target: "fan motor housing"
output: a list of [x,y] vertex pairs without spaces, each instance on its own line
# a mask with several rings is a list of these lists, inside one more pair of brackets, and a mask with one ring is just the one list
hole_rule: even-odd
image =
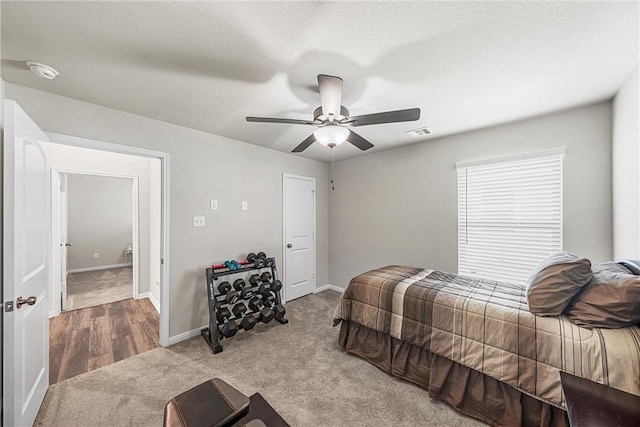
[[[315,108],[313,115],[314,121],[318,121],[323,123],[328,122],[329,118],[323,115],[322,106]],[[340,115],[334,118],[334,122],[339,122],[345,120],[349,118],[349,111],[346,107],[342,106],[340,108]]]

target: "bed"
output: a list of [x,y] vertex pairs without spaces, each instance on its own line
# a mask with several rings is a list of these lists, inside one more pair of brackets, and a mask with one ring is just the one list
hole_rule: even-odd
[[559,372],[563,371],[640,396],[640,328],[636,326],[617,329],[587,329],[571,324],[565,316],[540,317],[529,312],[525,287],[427,269],[393,265],[366,272],[352,279],[341,299],[334,316],[334,325],[340,324],[339,343],[349,353],[359,356],[392,375],[412,382],[426,389],[431,397],[442,400],[462,413],[492,425],[510,425],[563,426],[568,425]]

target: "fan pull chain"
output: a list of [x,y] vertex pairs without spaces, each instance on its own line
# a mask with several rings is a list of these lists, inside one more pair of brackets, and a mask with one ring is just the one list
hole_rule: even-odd
[[334,185],[334,155],[333,148],[331,148],[331,154],[330,173],[330,177],[331,189],[332,191],[335,190]]

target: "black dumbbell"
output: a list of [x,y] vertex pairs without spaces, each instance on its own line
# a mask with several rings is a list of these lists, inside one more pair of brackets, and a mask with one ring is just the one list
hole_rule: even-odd
[[266,262],[266,266],[269,267],[274,267],[275,265],[275,258],[267,258]]
[[263,296],[263,304],[267,307],[272,307],[275,303],[275,297],[271,294],[270,293]]
[[255,286],[257,286],[260,282],[260,277],[258,274],[254,274],[250,276],[249,281],[252,287]]
[[265,307],[263,302],[260,297],[253,297],[249,302],[249,308],[255,312],[259,312],[259,320],[264,323],[269,323],[274,317],[274,312],[270,307]]
[[264,296],[270,294],[271,290],[271,284],[268,282],[263,282],[259,285],[258,289],[258,293],[262,294]]
[[277,292],[281,290],[282,288],[282,284],[280,280],[274,280],[271,284],[271,289],[272,291]]
[[237,298],[237,292],[233,290],[232,289],[231,284],[227,281],[222,281],[218,286],[218,291],[220,295],[224,295],[224,299],[226,303],[233,303]]
[[271,281],[272,277],[271,273],[267,271],[264,271],[260,276],[260,280],[263,282],[267,282]]
[[263,298],[263,302],[265,306],[271,308],[274,313],[274,318],[278,320],[284,318],[285,314],[286,314],[286,310],[284,306],[280,304],[276,304],[275,298],[271,295],[268,295]]
[[270,308],[265,307],[260,310],[259,319],[262,322],[266,324],[270,322],[274,319],[274,311]]
[[257,259],[262,259],[266,261],[267,257],[265,253],[263,252],[259,252],[256,254],[252,252],[247,255],[247,262],[248,260],[251,264],[252,263]]
[[247,286],[246,282],[242,279],[236,279],[233,284],[234,289],[240,293],[240,298],[243,299],[247,299],[251,297],[253,293],[251,286]]
[[241,318],[246,311],[247,311],[247,307],[244,303],[240,302],[235,305],[234,306],[232,310],[233,313],[236,318]]
[[260,276],[260,278],[261,284],[259,285],[258,292],[264,295],[268,294],[269,293],[271,289],[271,285],[270,281],[272,278],[272,276],[270,272],[263,272]]
[[217,310],[216,315],[217,320],[219,324],[221,324],[225,322],[231,317],[231,313],[227,307],[222,307]]
[[221,294],[225,294],[231,290],[231,284],[227,281],[222,281],[218,286],[218,292]]
[[236,320],[231,319],[231,313],[227,307],[222,307],[217,311],[216,316],[218,321],[218,325],[223,325],[219,328],[221,334],[225,337],[231,337],[235,335],[238,331],[238,326],[235,321]]
[[239,292],[243,290],[245,288],[246,284],[246,283],[243,279],[239,278],[234,281],[233,286],[234,289]]
[[255,268],[261,268],[265,266],[266,260],[266,254],[263,252],[258,252],[258,254],[253,253],[249,253],[247,256],[247,261],[251,263],[253,263]]
[[254,312],[259,312],[260,308],[263,306],[263,302],[261,298],[257,296],[255,296],[250,299],[249,303],[249,309]]
[[273,308],[274,314],[274,318],[278,320],[283,319],[286,313],[286,310],[284,306],[280,304],[276,304]]
[[243,315],[247,312],[247,308],[244,303],[238,303],[232,309],[233,313],[236,318],[242,318],[241,324],[240,326],[245,330],[250,330],[255,326],[257,322],[253,314]]
[[241,292],[241,298],[244,300],[248,299],[252,297],[254,293],[251,287],[245,287]]

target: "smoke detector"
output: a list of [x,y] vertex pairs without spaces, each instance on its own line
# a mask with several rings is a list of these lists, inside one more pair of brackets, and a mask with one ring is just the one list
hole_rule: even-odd
[[32,61],[26,61],[26,65],[28,66],[32,73],[42,78],[52,80],[56,78],[59,74],[59,72],[50,66]]

